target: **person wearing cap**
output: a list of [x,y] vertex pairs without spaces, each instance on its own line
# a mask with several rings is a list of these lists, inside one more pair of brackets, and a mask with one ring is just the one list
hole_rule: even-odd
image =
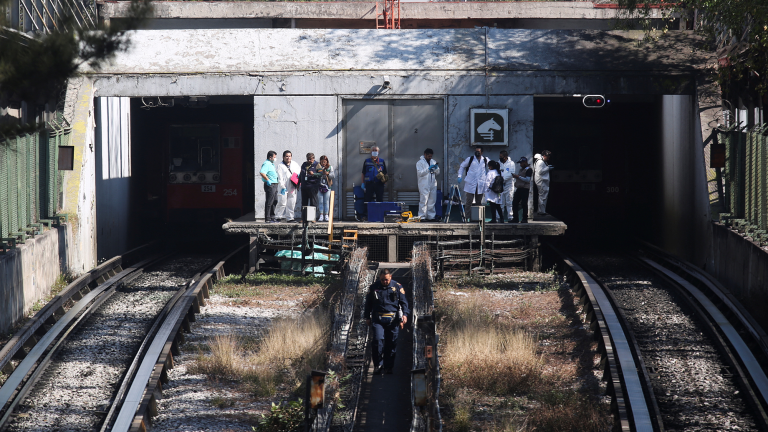
[[[515,180],[515,188],[512,203],[512,215],[509,220],[509,223],[528,223],[528,199],[530,191],[531,176],[533,175],[533,170],[528,164],[528,159],[522,156],[518,161],[520,167],[517,173],[512,175]],[[522,218],[519,220],[519,210],[522,206]]]
[[365,160],[362,169],[362,187],[365,193],[364,202],[373,202],[375,197],[375,202],[382,202],[388,173],[386,164],[383,158],[379,157],[379,147],[374,145],[371,149],[371,157]]

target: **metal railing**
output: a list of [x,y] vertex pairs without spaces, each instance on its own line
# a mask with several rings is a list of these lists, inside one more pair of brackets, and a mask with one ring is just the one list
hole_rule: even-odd
[[27,237],[42,231],[42,224],[58,223],[58,216],[61,187],[61,175],[58,169],[58,146],[68,146],[71,128],[62,120],[48,123],[50,129],[11,137],[0,138],[0,245],[4,251],[26,241]]
[[96,4],[95,0],[11,0],[6,11],[10,28],[26,33],[30,32],[39,33],[49,33],[62,30],[65,23],[70,19],[74,25],[84,28],[96,28],[97,19]]
[[724,212],[719,214],[721,221],[750,237],[758,244],[768,244],[768,123],[750,129],[734,127],[720,132],[719,141],[725,145],[725,166],[723,174],[724,189],[720,191],[724,205]]

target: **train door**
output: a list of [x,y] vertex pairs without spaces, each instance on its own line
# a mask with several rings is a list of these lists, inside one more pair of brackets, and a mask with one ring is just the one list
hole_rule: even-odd
[[[354,218],[354,202],[353,187],[360,184],[362,167],[366,158],[370,157],[370,148],[375,145],[380,148],[380,156],[386,161],[390,179],[384,193],[384,201],[404,202],[409,205],[418,206],[419,198],[415,165],[425,148],[433,148],[436,159],[444,166],[443,150],[444,136],[444,111],[442,99],[418,100],[346,100],[343,105],[344,113],[343,198],[343,219],[350,220]],[[439,186],[443,178],[438,178]]]

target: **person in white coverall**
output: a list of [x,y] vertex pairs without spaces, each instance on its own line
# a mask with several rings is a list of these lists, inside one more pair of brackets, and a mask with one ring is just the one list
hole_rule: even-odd
[[465,195],[465,206],[468,212],[473,203],[481,206],[484,192],[487,188],[487,172],[488,158],[482,156],[483,150],[483,146],[475,146],[475,155],[469,157],[460,164],[457,182],[461,184],[462,180],[465,180],[464,189]]
[[546,211],[546,207],[550,185],[550,167],[548,163],[551,156],[551,151],[545,150],[540,154],[536,154],[534,157],[534,180],[538,196],[538,215],[547,215]]
[[[295,215],[295,208],[298,192],[298,187],[290,178],[297,179],[301,169],[297,162],[292,161],[292,153],[287,150],[283,152],[283,161],[277,165],[276,170],[278,174],[278,183],[279,187],[278,204],[275,211],[275,219],[283,219],[287,222],[293,222]],[[296,173],[296,177],[292,176]]]
[[437,162],[432,157],[434,152],[431,148],[427,148],[416,164],[419,191],[420,199],[418,216],[425,220],[434,220],[436,216],[435,206],[437,186],[437,176],[440,172]]
[[516,171],[515,163],[509,157],[507,151],[502,150],[499,154],[500,171],[504,182],[504,190],[501,195],[502,199],[500,203],[501,207],[507,209],[507,219],[510,220],[513,213],[513,206],[512,208],[515,181],[513,175]]

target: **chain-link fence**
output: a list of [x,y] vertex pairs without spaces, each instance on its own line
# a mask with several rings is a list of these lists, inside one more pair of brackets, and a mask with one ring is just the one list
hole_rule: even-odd
[[720,132],[719,137],[720,142],[725,148],[725,166],[722,173],[723,187],[719,192],[724,209],[720,216],[721,221],[750,237],[758,244],[768,244],[768,125],[763,124],[750,129],[733,128]]
[[3,251],[25,241],[27,237],[41,231],[42,223],[52,224],[51,218],[55,218],[59,210],[61,187],[61,175],[58,169],[58,155],[60,146],[68,146],[71,129],[61,122],[51,122],[49,130],[25,134],[13,137],[0,138],[0,239]]

